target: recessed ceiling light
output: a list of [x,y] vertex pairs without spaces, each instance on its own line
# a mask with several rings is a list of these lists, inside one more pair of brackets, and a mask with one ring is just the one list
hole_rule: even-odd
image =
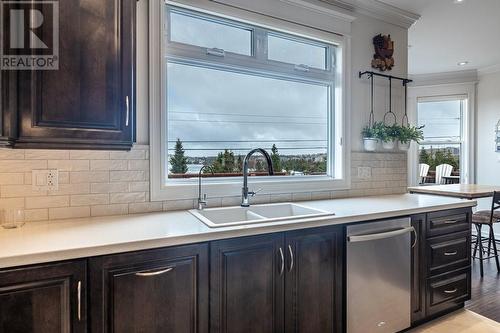
[[453,2],[456,4],[460,4],[466,1],[464,0],[454,0]]
[[456,65],[460,66],[464,66],[468,64],[470,62],[466,61],[461,61],[463,62],[460,62]]

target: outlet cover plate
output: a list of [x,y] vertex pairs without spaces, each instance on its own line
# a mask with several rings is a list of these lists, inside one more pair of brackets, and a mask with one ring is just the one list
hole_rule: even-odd
[[361,179],[367,180],[372,178],[372,171],[371,167],[358,167],[358,178]]
[[59,176],[58,169],[45,169],[41,170],[32,170],[32,187],[33,191],[57,191],[59,183]]

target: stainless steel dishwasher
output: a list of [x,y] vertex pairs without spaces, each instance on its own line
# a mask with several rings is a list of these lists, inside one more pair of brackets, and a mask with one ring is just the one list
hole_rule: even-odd
[[411,234],[414,233],[416,243],[416,234],[409,218],[402,218],[377,222],[357,224],[347,227],[347,333],[392,333],[401,331],[411,326],[411,249],[412,245]]

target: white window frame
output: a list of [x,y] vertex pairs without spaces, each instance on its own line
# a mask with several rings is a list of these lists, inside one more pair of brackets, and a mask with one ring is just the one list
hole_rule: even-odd
[[[465,99],[465,103],[462,118],[462,134],[461,171],[461,183],[466,183],[470,184],[475,182],[475,149],[474,145],[475,131],[475,127],[476,81],[460,83],[440,84],[410,87],[408,99],[410,122],[417,123],[418,101]],[[419,178],[418,175],[419,154],[418,145],[413,145],[409,153],[408,176],[408,181],[411,186],[417,186]]]
[[[150,48],[149,57],[150,79],[150,145],[151,201],[195,199],[197,195],[197,183],[193,181],[165,181],[165,168],[167,156],[166,113],[166,55],[163,51],[167,45],[163,33],[166,22],[164,4],[175,6],[177,8],[196,11],[242,22],[242,26],[248,24],[283,33],[297,35],[298,40],[302,37],[335,45],[336,59],[335,75],[337,79],[332,87],[332,99],[335,104],[335,122],[329,120],[329,130],[328,157],[335,157],[331,167],[335,172],[334,176],[316,176],[294,177],[287,176],[263,177],[254,177],[249,181],[251,188],[261,188],[264,194],[287,193],[350,189],[350,162],[349,133],[350,122],[346,115],[348,104],[347,86],[350,82],[348,74],[350,45],[349,38],[322,31],[309,28],[288,22],[214,3],[205,4],[203,8],[191,6],[178,2],[155,0],[150,2]],[[239,196],[241,192],[241,177],[232,177],[228,179],[204,179],[204,191],[211,197]],[[183,46],[176,43],[175,50],[169,50],[169,54],[173,53],[181,62],[183,53],[197,46]],[[324,70],[310,68],[308,74],[316,79],[324,77]],[[227,62],[232,65],[238,65],[239,57],[249,57],[231,54],[227,58]],[[276,62],[276,66],[280,66],[280,70],[294,72],[294,65]]]

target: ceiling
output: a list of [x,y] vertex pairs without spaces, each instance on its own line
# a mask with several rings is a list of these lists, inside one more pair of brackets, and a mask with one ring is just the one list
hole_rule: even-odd
[[[475,69],[482,70],[495,66],[500,65],[500,0],[465,0],[457,5],[453,0],[381,0],[381,1],[396,7],[421,15],[420,19],[409,29],[409,74],[419,74],[436,73]],[[458,67],[457,63],[468,60],[468,65]]]

